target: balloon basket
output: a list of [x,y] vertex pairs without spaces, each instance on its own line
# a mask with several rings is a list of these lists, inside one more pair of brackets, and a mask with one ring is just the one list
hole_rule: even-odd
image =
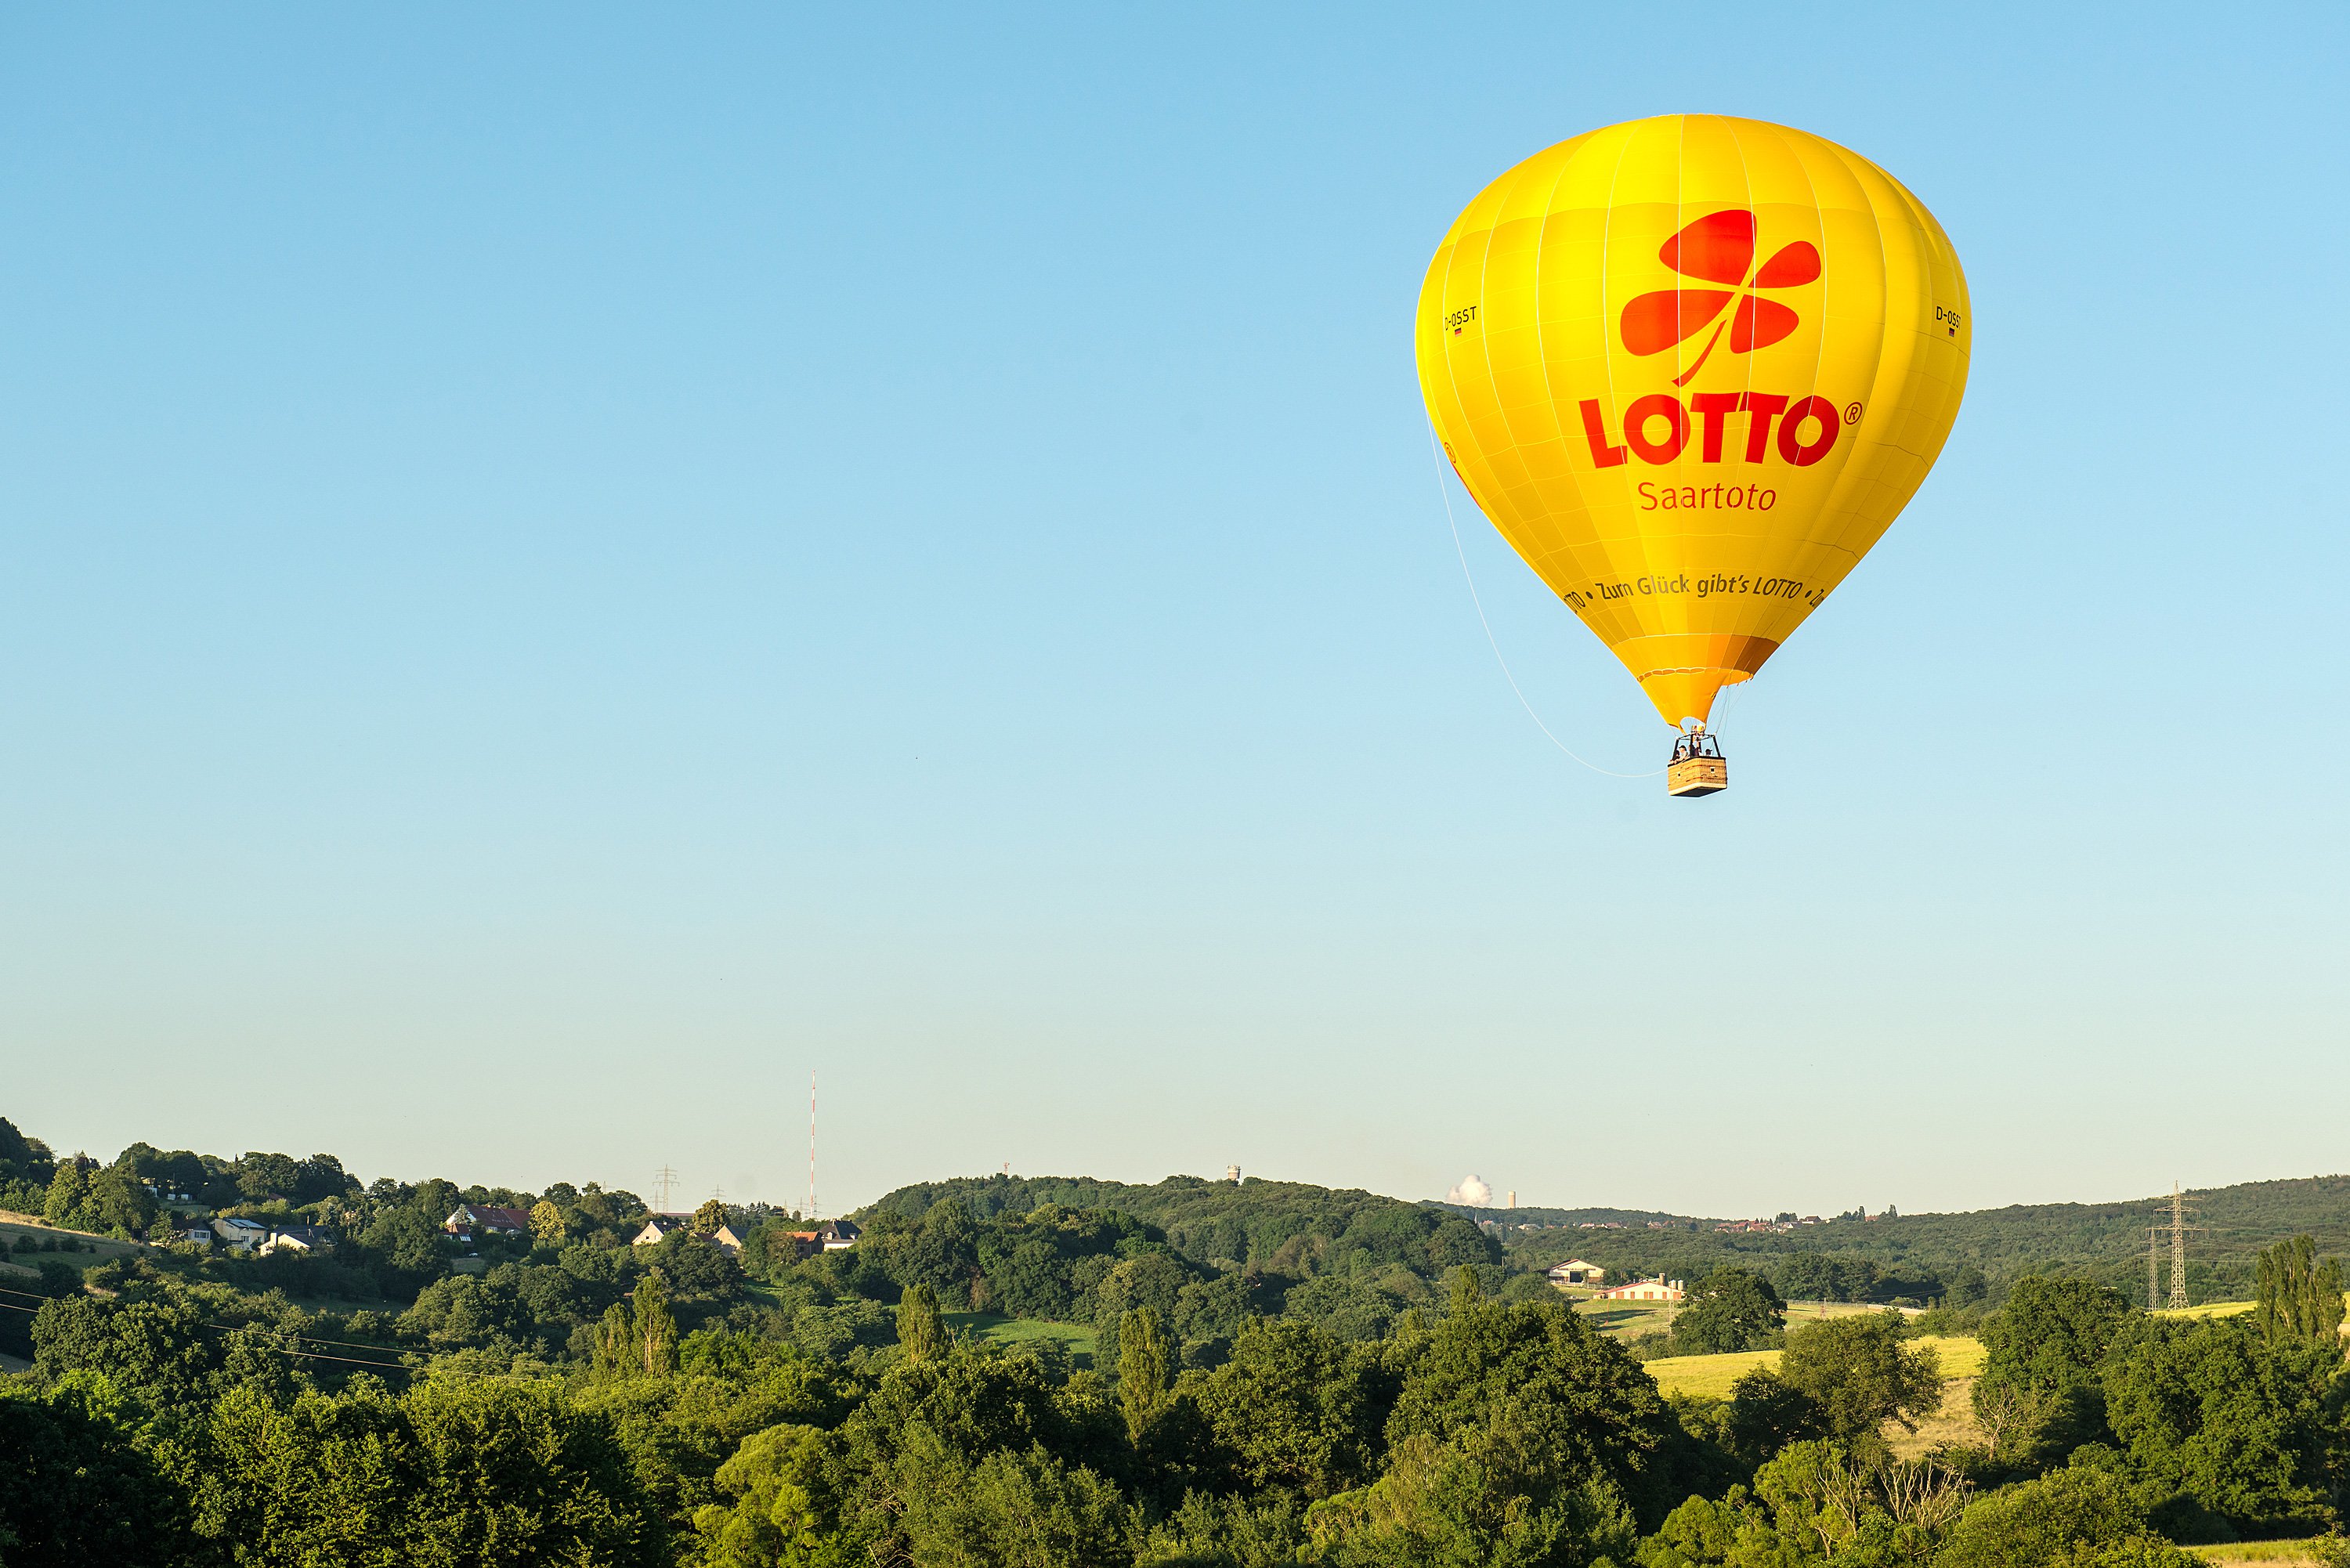
[[1678,737],[1667,772],[1668,794],[1676,797],[1699,797],[1720,792],[1727,787],[1727,763],[1716,738],[1700,731]]

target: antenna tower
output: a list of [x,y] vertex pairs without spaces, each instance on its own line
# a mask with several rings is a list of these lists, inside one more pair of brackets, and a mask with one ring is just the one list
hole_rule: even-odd
[[2170,1310],[2185,1310],[2189,1305],[2186,1280],[2186,1228],[2184,1220],[2183,1196],[2176,1181],[2171,1201],[2170,1246],[2171,1256],[2170,1284],[2168,1306]]
[[658,1169],[654,1176],[657,1193],[657,1212],[665,1213],[671,1211],[671,1191],[679,1174],[671,1168],[666,1164]]
[[812,1223],[816,1218],[816,1075],[812,1069],[810,1085],[809,1151],[809,1174],[806,1220]]

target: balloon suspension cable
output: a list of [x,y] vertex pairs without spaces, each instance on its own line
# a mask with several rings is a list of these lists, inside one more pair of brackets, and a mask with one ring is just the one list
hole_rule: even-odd
[[1627,774],[1603,768],[1580,756],[1560,741],[1532,706],[1514,678],[1488,620],[1465,554],[1447,488],[1443,483],[1444,464],[1435,429],[1430,425],[1431,455],[1440,493],[1457,556],[1482,627],[1507,683],[1530,718],[1556,749],[1581,766],[1607,777],[1631,780],[1658,777],[1668,770],[1662,768],[1644,773]]

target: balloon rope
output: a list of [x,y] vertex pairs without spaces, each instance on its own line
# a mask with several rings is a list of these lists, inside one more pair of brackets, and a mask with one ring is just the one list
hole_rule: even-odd
[[1590,763],[1560,742],[1528,701],[1516,681],[1492,632],[1471,574],[1451,504],[1449,489],[1443,483],[1444,464],[1432,423],[1430,427],[1431,455],[1440,496],[1458,558],[1480,621],[1505,680],[1523,709],[1547,740],[1564,754],[1592,772],[1616,779],[1641,779],[1656,777],[1667,771],[1663,768],[1642,774],[1617,773]]

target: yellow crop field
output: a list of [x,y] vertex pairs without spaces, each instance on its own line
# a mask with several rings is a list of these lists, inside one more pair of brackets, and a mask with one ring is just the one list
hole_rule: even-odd
[[2183,1309],[2158,1309],[2151,1315],[2181,1318],[2204,1319],[2228,1317],[2250,1313],[2254,1310],[2256,1303],[2249,1301],[2210,1303]]
[[1783,1353],[1775,1349],[1699,1356],[1665,1357],[1648,1362],[1645,1366],[1663,1393],[1727,1399],[1736,1380],[1756,1367],[1775,1369]]
[[[1783,1353],[1773,1349],[1705,1356],[1666,1357],[1646,1363],[1646,1367],[1664,1393],[1727,1399],[1737,1378],[1758,1367],[1775,1369]],[[1943,1376],[1953,1379],[1970,1378],[1981,1373],[1987,1354],[1981,1341],[1970,1336],[1923,1336],[1914,1344],[1937,1349]]]

